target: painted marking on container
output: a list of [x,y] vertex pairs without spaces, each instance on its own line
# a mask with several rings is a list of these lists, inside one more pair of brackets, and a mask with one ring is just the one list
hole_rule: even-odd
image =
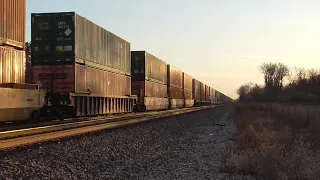
[[69,28],[64,32],[66,36],[69,36],[72,32]]

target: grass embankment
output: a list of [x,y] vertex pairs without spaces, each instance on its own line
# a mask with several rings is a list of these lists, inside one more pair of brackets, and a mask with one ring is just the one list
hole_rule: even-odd
[[[318,112],[312,111],[314,118],[310,122],[310,115],[311,111],[302,106],[300,107],[295,106],[294,111],[301,113],[306,112],[306,116],[299,116],[295,113],[290,114],[286,110],[291,109],[282,105],[277,105],[277,109],[264,105],[236,104],[235,122],[237,130],[236,139],[236,145],[229,148],[222,160],[222,171],[230,173],[240,173],[251,174],[261,179],[320,179],[320,122],[315,121]],[[301,119],[304,117],[308,119]]]

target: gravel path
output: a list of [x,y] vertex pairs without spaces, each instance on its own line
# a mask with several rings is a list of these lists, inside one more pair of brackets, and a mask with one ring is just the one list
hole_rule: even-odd
[[230,106],[224,106],[198,112],[171,117],[138,125],[84,135],[53,142],[49,142],[4,152],[0,152],[0,179],[115,179],[144,179],[148,180],[155,179],[251,179],[253,178],[236,175],[231,175],[219,173],[218,167],[220,154],[225,150],[226,146],[232,143],[230,140],[235,129],[231,117],[234,109]]

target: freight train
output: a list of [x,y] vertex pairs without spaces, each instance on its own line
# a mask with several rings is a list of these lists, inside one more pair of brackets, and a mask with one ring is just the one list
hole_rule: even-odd
[[[21,70],[22,64],[17,67],[10,66],[11,74],[0,77],[3,83],[0,87],[4,100],[10,103],[0,104],[0,111],[4,112],[7,108],[11,108],[10,113],[1,113],[0,121],[8,121],[32,119],[38,120],[43,118],[60,119],[73,117],[101,115],[156,110],[160,110],[216,104],[231,102],[231,98],[195,79],[186,73],[145,51],[131,51],[130,43],[116,35],[74,12],[61,12],[57,13],[31,13],[31,65],[26,66],[27,70]],[[6,58],[6,53],[2,53],[0,57],[2,62],[12,61],[19,62],[25,60],[24,56],[11,58]],[[17,74],[26,71],[33,82],[23,85],[25,81],[23,77],[18,78]],[[2,43],[3,48],[13,48],[10,44]],[[2,2],[8,0],[0,0]]]

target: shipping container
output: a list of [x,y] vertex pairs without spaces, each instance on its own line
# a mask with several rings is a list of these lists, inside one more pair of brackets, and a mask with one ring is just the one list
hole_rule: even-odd
[[189,90],[185,89],[184,92],[184,99],[192,99],[192,90]]
[[25,83],[25,51],[17,50],[9,47],[1,46],[0,47],[0,83]]
[[26,0],[0,0],[0,45],[7,45],[15,47],[19,49],[23,49],[25,44],[25,35],[26,27],[25,29],[26,19]]
[[191,76],[185,73],[183,73],[183,81],[184,81],[183,85],[183,89],[192,91],[193,80]]
[[168,86],[171,85],[173,85],[181,88],[182,90],[183,86],[183,72],[180,70],[170,65],[168,65],[167,68],[167,72]]
[[31,18],[32,60],[32,65],[61,65],[78,63],[100,68],[102,67],[109,71],[129,75],[131,72],[131,62],[130,43],[122,39],[116,35],[106,30],[83,17],[74,12],[62,12],[60,13],[32,13]]
[[201,86],[201,82],[195,79],[193,79],[192,88],[193,92],[196,93],[200,93],[201,91],[200,92]]
[[132,81],[132,84],[131,91],[133,95],[137,95],[139,97],[155,97],[164,98],[168,97],[167,94],[167,85],[149,81]]
[[193,93],[193,98],[196,102],[200,102],[201,101],[201,97],[200,93]]
[[200,101],[202,102],[206,102],[206,98],[205,94],[200,94]]
[[132,51],[131,54],[131,73],[132,81],[141,81],[146,80],[158,82],[165,84],[167,84],[167,64],[163,61],[151,54],[145,51]]
[[205,96],[205,84],[201,82],[200,83],[200,94],[201,94]]
[[70,92],[83,93],[88,93],[93,95],[104,96],[123,96],[131,94],[131,78],[128,76],[121,75],[98,69],[82,65],[76,64],[74,65],[59,65],[53,66],[47,65],[37,66],[33,66],[33,83],[40,83],[47,91],[55,93],[66,93]]
[[205,91],[206,97],[206,101],[209,101],[210,99],[210,87],[206,85],[205,86]]
[[183,99],[183,90],[182,88],[177,86],[172,85],[168,87],[168,95],[170,98],[171,99]]

